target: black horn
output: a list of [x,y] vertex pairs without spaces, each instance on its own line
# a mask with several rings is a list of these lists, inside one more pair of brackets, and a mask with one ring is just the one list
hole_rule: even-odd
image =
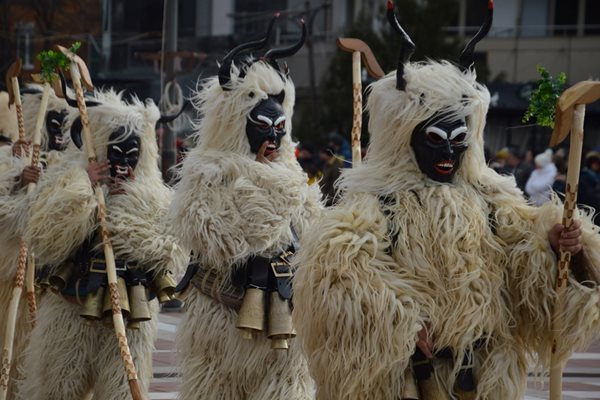
[[261,39],[241,44],[232,49],[222,60],[218,75],[220,85],[222,89],[227,91],[231,89],[226,86],[231,80],[231,66],[236,55],[243,51],[260,49],[266,45],[272,31],[275,22],[280,14],[276,13],[269,23],[265,36]]
[[26,94],[42,94],[43,92],[37,88],[29,87],[25,86],[27,87],[20,89],[20,93],[21,95]]
[[186,100],[183,104],[181,108],[176,114],[168,115],[162,115],[161,113],[161,117],[158,119],[157,123],[169,123],[176,119],[178,117],[183,113],[185,109],[187,109],[190,104],[190,102]]
[[275,60],[291,56],[301,49],[304,44],[307,34],[307,30],[306,25],[303,19],[300,19],[300,23],[302,31],[301,37],[298,42],[288,47],[271,49],[264,54],[263,58],[269,60]]
[[406,82],[404,78],[404,64],[409,60],[415,49],[415,45],[408,34],[404,30],[400,24],[394,12],[394,5],[392,0],[388,0],[387,5],[387,17],[392,29],[400,35],[402,44],[400,52],[396,74],[397,83],[396,85],[397,89],[403,91],[406,87]]
[[78,116],[73,122],[71,125],[70,132],[71,139],[72,141],[78,149],[81,149],[83,145],[82,136],[81,138],[82,129],[82,125],[81,118]]
[[484,38],[489,32],[492,25],[493,19],[493,15],[494,7],[493,0],[488,0],[488,7],[486,17],[482,25],[478,31],[475,35],[467,44],[463,50],[460,55],[459,62],[462,67],[466,70],[466,69],[470,68],[473,63],[473,57],[475,49],[476,44]]
[[[74,99],[69,98],[67,90],[66,80],[64,75],[62,71],[59,70],[59,74],[61,83],[61,87],[66,101],[71,107],[77,108],[78,106],[77,101]],[[85,103],[87,107],[92,107],[100,105],[101,103],[94,101],[90,101],[86,100]]]

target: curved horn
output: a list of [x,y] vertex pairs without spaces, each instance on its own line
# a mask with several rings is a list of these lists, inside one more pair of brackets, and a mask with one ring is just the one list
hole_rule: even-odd
[[488,8],[485,20],[480,28],[473,38],[469,41],[461,53],[459,59],[459,63],[464,69],[468,69],[473,63],[473,56],[476,44],[480,41],[487,35],[490,30],[492,24],[494,7],[493,0],[488,0]]
[[267,43],[273,28],[274,24],[280,14],[278,11],[273,17],[269,23],[265,36],[261,39],[241,44],[232,49],[222,60],[218,75],[220,86],[226,91],[231,90],[225,86],[231,81],[231,65],[235,56],[239,53],[246,50],[256,50],[264,47]]
[[394,5],[392,0],[388,0],[387,5],[387,18],[394,31],[400,34],[402,46],[400,52],[396,74],[397,83],[396,85],[397,89],[403,91],[406,87],[406,82],[404,78],[404,65],[409,59],[413,53],[416,47],[410,37],[401,26],[394,12]]
[[183,113],[185,109],[187,109],[190,104],[190,102],[186,100],[183,104],[181,108],[176,114],[168,115],[163,115],[158,119],[157,123],[169,123],[176,119],[178,117]]
[[304,44],[307,34],[307,29],[305,24],[304,19],[300,19],[302,31],[301,37],[298,42],[288,47],[271,49],[264,54],[263,58],[269,60],[275,60],[294,55]]
[[[64,95],[64,98],[70,107],[78,108],[77,101],[74,99],[69,98],[67,91],[66,82],[65,76],[61,70],[59,70],[59,74],[61,83],[61,87]],[[85,103],[87,107],[92,107],[100,105],[101,103],[94,101],[87,101],[86,99]]]
[[26,94],[42,94],[43,92],[43,91],[33,87],[25,86],[25,87],[20,89],[20,91],[21,95]]
[[82,126],[81,118],[79,115],[73,122],[71,125],[70,132],[71,140],[75,145],[78,149],[81,149],[83,145],[83,141],[81,136]]

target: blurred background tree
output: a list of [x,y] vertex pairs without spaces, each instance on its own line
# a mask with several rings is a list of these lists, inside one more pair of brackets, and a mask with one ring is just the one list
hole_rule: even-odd
[[[328,133],[336,132],[349,139],[352,123],[352,86],[351,55],[338,49],[329,66],[326,75],[319,86],[320,99],[319,103],[320,109],[316,116],[313,114],[309,97],[298,100],[294,124],[294,136],[302,142],[309,142],[319,145],[326,144]],[[430,59],[445,59],[456,61],[463,45],[457,36],[450,35],[442,27],[455,25],[458,17],[456,0],[399,0],[396,5],[396,14],[403,27],[409,34],[417,47],[410,61]],[[358,21],[346,32],[344,36],[359,38],[369,45],[383,70],[388,73],[396,69],[400,47],[398,35],[392,31],[387,20],[385,7],[381,6],[379,24],[382,29],[375,30],[367,18]],[[485,65],[479,65],[476,61],[476,65],[480,81],[487,79],[487,69]],[[363,115],[363,139],[368,140],[367,125],[368,115]],[[363,90],[372,81],[370,77],[363,84]],[[363,95],[365,105],[368,99],[365,91]]]

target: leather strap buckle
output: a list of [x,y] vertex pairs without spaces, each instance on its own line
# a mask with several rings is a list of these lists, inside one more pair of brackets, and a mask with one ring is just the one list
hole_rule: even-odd
[[276,259],[270,263],[273,273],[276,278],[286,278],[294,276],[291,270],[291,263],[287,258],[295,253],[289,251],[285,251]]

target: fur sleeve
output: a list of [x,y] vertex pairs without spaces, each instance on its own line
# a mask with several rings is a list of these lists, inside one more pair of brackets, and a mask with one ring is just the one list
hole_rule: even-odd
[[192,160],[188,159],[184,164],[182,177],[177,186],[168,214],[169,228],[178,235],[183,245],[194,253],[195,258],[208,265],[214,267],[232,263],[249,254],[249,247],[243,236],[242,226],[243,222],[237,210],[233,199],[234,193],[233,189],[224,183],[225,177],[220,174],[218,170],[212,170],[204,166],[187,167]]
[[10,241],[16,236],[20,236],[19,221],[20,212],[25,200],[25,189],[20,189],[20,176],[26,164],[26,160],[13,157],[11,146],[5,146],[0,149],[0,228],[0,241],[5,242]]
[[[514,314],[517,321],[517,332],[530,351],[537,354],[539,364],[544,367],[549,367],[552,343],[552,314],[556,299],[555,285],[557,273],[557,258],[551,248],[548,238],[548,233],[553,225],[561,221],[563,207],[559,200],[555,198],[539,208],[525,206],[517,207],[515,214],[500,211],[499,226],[498,233],[508,246],[509,279],[508,286],[513,298]],[[560,335],[559,352],[561,359],[566,359],[575,348],[585,347],[600,331],[600,293],[597,287],[598,282],[586,282],[582,285],[570,276],[566,294],[565,329]],[[589,216],[580,212],[578,217],[582,222],[584,258],[592,269],[600,274],[600,236]]]
[[320,189],[318,184],[307,185],[309,186],[306,192],[306,197],[303,202],[303,206],[301,210],[301,214],[298,218],[294,218],[294,227],[298,234],[301,238],[304,234],[310,234],[314,228],[315,225],[322,215],[323,211],[323,204],[321,200],[322,197]]
[[126,185],[125,194],[108,196],[107,201],[109,212],[107,216],[108,229],[111,234],[111,240],[116,256],[120,258],[137,262],[144,270],[160,272],[166,270],[177,273],[181,273],[187,265],[187,252],[178,243],[174,236],[168,233],[163,221],[172,197],[172,191],[160,182],[155,182],[148,184],[140,180]]
[[347,205],[326,211],[320,222],[314,227],[314,234],[304,235],[301,248],[295,261],[298,267],[294,280],[294,323],[308,359],[311,374],[317,381],[319,399],[340,399],[395,398],[400,395],[403,384],[403,373],[415,348],[415,337],[422,322],[419,315],[419,294],[408,285],[392,259],[385,253],[387,225],[376,199],[363,195],[352,198]]
[[40,180],[38,188],[28,202],[28,212],[29,216],[25,230],[25,237],[29,245],[33,248],[41,264],[48,264],[55,265],[65,260],[75,248],[82,243],[95,227],[96,200],[86,171],[78,165],[71,163],[65,163],[49,167]]
[[26,164],[26,160],[12,156],[12,146],[2,146],[0,149],[0,195],[4,195],[11,194],[18,183],[22,172]]

